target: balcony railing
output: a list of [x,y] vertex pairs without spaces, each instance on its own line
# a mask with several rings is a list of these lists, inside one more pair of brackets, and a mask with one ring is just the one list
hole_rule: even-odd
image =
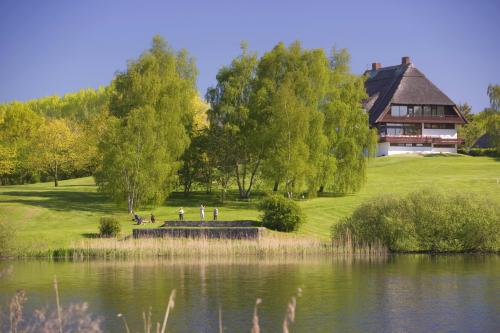
[[380,142],[399,143],[425,143],[448,144],[459,144],[463,143],[463,139],[457,138],[444,138],[440,137],[422,136],[387,136],[381,135],[379,139]]
[[433,123],[463,123],[463,120],[459,117],[455,115],[433,116],[395,116],[387,114],[383,117],[382,122],[401,123],[426,123],[424,122]]

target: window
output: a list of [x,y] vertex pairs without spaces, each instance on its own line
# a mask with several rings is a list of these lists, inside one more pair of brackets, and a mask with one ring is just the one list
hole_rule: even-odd
[[406,117],[408,114],[408,107],[405,105],[392,105],[391,108],[391,114],[392,116],[401,117]]
[[431,108],[432,112],[432,116],[434,117],[437,116],[437,108],[436,106],[432,106]]
[[434,148],[455,148],[455,145],[453,144],[434,144]]
[[427,117],[428,116],[432,116],[431,110],[431,106],[423,106],[423,115]]
[[390,143],[390,146],[393,147],[431,147],[431,144],[429,143],[422,143],[424,144],[416,143],[411,144],[399,143]]
[[394,116],[399,116],[399,106],[395,105],[392,105],[391,108],[391,115]]
[[416,105],[414,107],[414,115],[417,116],[422,116],[422,108],[423,107]]
[[406,105],[403,105],[399,106],[399,112],[401,117],[406,117],[408,114],[407,107]]
[[437,106],[437,116],[442,117],[446,114],[445,113],[444,106]]
[[386,125],[381,127],[381,132],[384,133],[389,136],[390,136],[413,135],[411,136],[421,135],[421,125],[419,124],[405,124],[391,123],[387,123]]
[[455,124],[433,124],[425,123],[424,126],[425,129],[455,129]]

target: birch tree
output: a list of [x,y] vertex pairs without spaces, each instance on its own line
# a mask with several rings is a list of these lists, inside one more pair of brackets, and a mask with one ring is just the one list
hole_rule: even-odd
[[250,104],[254,81],[257,62],[256,54],[248,52],[246,45],[242,43],[242,54],[233,60],[230,66],[221,68],[217,75],[217,86],[208,89],[206,97],[211,106],[208,115],[211,126],[209,131],[214,145],[223,145],[223,149],[218,149],[219,154],[216,158],[221,175],[221,179],[227,180],[228,167],[233,170],[230,172],[234,174],[241,198],[250,198],[264,154],[265,148],[259,136],[258,127],[259,122],[258,113],[251,109]]
[[185,50],[175,53],[160,36],[154,36],[152,47],[141,55],[138,59],[129,63],[126,71],[118,74],[113,81],[109,109],[112,116],[109,128],[98,148],[102,159],[101,166],[96,173],[95,177],[101,191],[109,194],[119,202],[126,202],[129,213],[140,205],[161,203],[173,189],[176,182],[181,157],[189,143],[188,129],[191,129],[196,107],[195,101],[196,91],[195,86],[196,70],[194,63]]

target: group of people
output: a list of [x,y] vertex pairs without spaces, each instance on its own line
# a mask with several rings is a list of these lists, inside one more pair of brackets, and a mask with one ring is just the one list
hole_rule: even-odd
[[[155,215],[152,212],[150,215],[150,220],[148,221],[144,218],[138,215],[136,212],[132,211],[133,217],[134,217],[134,221],[139,225],[140,225],[147,222],[155,223],[156,221]],[[200,219],[201,221],[205,221],[205,205],[203,204],[202,203],[199,209],[200,213]],[[213,212],[213,221],[217,221],[218,219],[219,211],[217,207],[214,207]],[[182,206],[178,212],[180,221],[184,221],[184,218],[185,212]]]
[[[203,221],[205,220],[205,205],[203,204],[201,204],[199,209],[200,215],[200,220]],[[213,221],[217,221],[219,213],[219,211],[217,207],[214,207],[213,212]],[[180,221],[184,221],[184,216],[185,212],[183,208],[184,207],[181,207],[178,212]]]
[[133,210],[132,212],[134,219],[134,220],[138,225],[142,225],[140,224],[147,222],[155,223],[156,221],[155,217],[153,213],[150,214],[150,220],[148,221],[144,218],[140,216],[136,213]]

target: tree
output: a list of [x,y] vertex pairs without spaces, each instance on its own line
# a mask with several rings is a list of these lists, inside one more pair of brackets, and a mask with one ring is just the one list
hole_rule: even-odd
[[246,45],[242,43],[242,54],[232,61],[230,66],[221,68],[217,75],[217,85],[208,89],[206,97],[211,107],[208,113],[210,125],[210,135],[212,142],[224,148],[216,150],[221,154],[215,157],[218,162],[218,167],[223,179],[227,179],[226,174],[229,168],[235,176],[241,198],[249,198],[253,188],[260,165],[264,156],[264,147],[262,142],[259,138],[258,125],[259,121],[257,115],[250,107],[250,100],[255,79],[257,60],[256,54],[248,53]]
[[364,85],[364,78],[351,74],[349,67],[349,55],[346,49],[338,51],[333,49],[330,64],[332,70],[330,75],[329,90],[326,95],[324,111],[325,115],[325,132],[328,139],[328,157],[335,160],[335,163],[326,164],[328,168],[335,164],[335,170],[332,177],[325,177],[322,186],[333,191],[342,193],[358,191],[365,180],[366,174],[367,158],[374,153],[377,141],[377,136],[375,130],[369,128],[368,115],[363,109],[362,102],[366,97]]
[[212,168],[209,164],[207,153],[207,131],[208,125],[207,112],[209,105],[202,100],[198,95],[194,100],[194,111],[192,124],[188,129],[188,133],[190,140],[190,144],[184,153],[182,159],[182,166],[179,171],[179,178],[185,194],[190,193],[193,183],[200,182],[205,185],[208,193],[211,189]]
[[490,116],[486,124],[486,132],[489,134],[490,138],[490,142],[494,145],[495,149],[496,147],[497,155],[500,156],[500,111],[499,113],[498,111]]
[[156,204],[162,202],[172,190],[175,185],[181,157],[189,143],[188,128],[192,127],[195,106],[193,102],[196,95],[195,83],[196,71],[193,61],[184,50],[176,54],[161,37],[155,35],[151,48],[145,52],[136,60],[129,63],[125,72],[118,73],[112,84],[111,97],[109,109],[111,115],[110,126],[99,146],[99,152],[103,159],[95,177],[100,190],[109,194],[119,202],[126,201],[129,213],[138,206],[145,204]]
[[69,169],[77,163],[78,159],[82,158],[77,149],[77,141],[84,139],[78,134],[77,124],[71,124],[67,119],[52,119],[47,121],[42,126],[35,137],[35,141],[33,144],[34,151],[32,157],[33,163],[42,171],[48,172],[53,178],[55,187],[57,187],[60,173]]
[[15,161],[16,154],[15,149],[11,147],[8,147],[5,143],[1,142],[0,143],[0,176],[2,176],[10,174],[15,170],[16,160]]
[[469,115],[470,118],[468,123],[461,126],[458,130],[458,136],[464,140],[463,146],[466,152],[469,153],[471,149],[476,142],[485,132],[485,128],[484,123],[480,121],[479,117],[473,117],[473,115]]
[[220,70],[217,76],[217,87],[209,89],[206,96],[211,105],[209,112],[210,136],[217,147],[222,147],[215,158],[222,175],[227,173],[227,166],[234,166],[234,172],[241,198],[248,198],[257,177],[274,184],[275,192],[281,183],[290,197],[298,192],[307,191],[313,196],[319,187],[326,186],[330,189],[342,192],[358,190],[363,183],[366,171],[366,160],[373,152],[376,145],[376,132],[369,128],[367,116],[361,104],[366,95],[363,78],[350,74],[349,55],[346,50],[335,51],[330,61],[322,49],[307,50],[302,48],[298,41],[287,47],[281,42],[259,59],[256,55],[248,53],[246,46],[242,46],[242,54],[232,61],[231,65]]
[[487,89],[487,93],[490,100],[490,107],[495,111],[500,111],[500,85],[496,85],[490,84]]
[[326,151],[326,138],[323,131],[324,116],[321,111],[323,97],[327,87],[329,71],[328,60],[323,50],[307,50],[302,48],[298,41],[287,47],[281,42],[260,59],[257,72],[258,79],[255,86],[254,109],[260,110],[262,119],[260,131],[268,148],[262,171],[263,177],[274,184],[275,192],[282,183],[290,198],[295,192],[308,191],[313,194],[316,190],[319,174]]
[[473,116],[472,112],[472,108],[466,101],[465,103],[459,104],[457,106],[458,110],[463,114],[465,118],[469,121],[471,120]]
[[498,155],[500,156],[500,85],[493,85],[489,84],[487,91],[490,101],[490,109],[483,111],[486,119],[485,122],[486,133],[490,136],[490,141],[496,149]]
[[0,175],[2,179],[2,183],[23,183],[31,179],[37,172],[35,167],[32,162],[31,156],[36,152],[33,146],[33,142],[36,142],[35,138],[36,134],[43,123],[43,117],[32,111],[26,103],[14,102],[0,105],[0,146],[2,157],[2,171]]

